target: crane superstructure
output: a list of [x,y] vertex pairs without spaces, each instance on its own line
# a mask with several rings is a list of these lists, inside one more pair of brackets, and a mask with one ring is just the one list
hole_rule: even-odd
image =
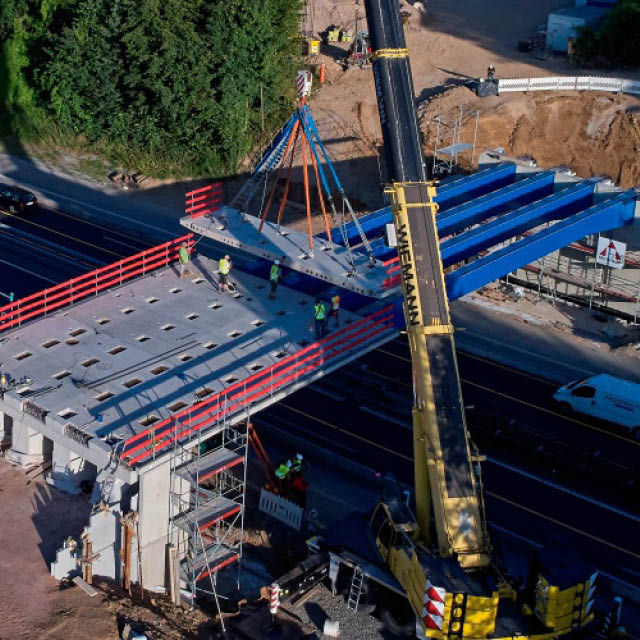
[[519,592],[494,568],[479,479],[479,459],[472,451],[466,425],[451,321],[436,226],[436,185],[427,179],[415,106],[412,77],[398,0],[364,0],[372,49],[373,70],[389,181],[386,191],[391,199],[404,296],[404,310],[412,364],[414,397],[413,416],[416,514],[400,501],[382,501],[371,516],[370,525],[380,555],[403,589],[426,637],[442,638],[530,637],[539,639],[555,637],[590,622],[595,575],[573,555],[546,549],[530,566],[527,590]]

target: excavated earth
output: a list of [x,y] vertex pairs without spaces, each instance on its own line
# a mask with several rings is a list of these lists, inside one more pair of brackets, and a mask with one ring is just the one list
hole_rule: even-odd
[[[422,105],[419,110],[424,149],[427,156],[433,153],[436,131],[435,115],[454,117],[459,104],[470,110],[479,110],[477,140],[477,149],[503,147],[508,155],[533,157],[541,167],[570,166],[581,178],[607,174],[620,187],[633,187],[640,184],[640,101],[637,97],[590,92],[570,93],[510,94],[479,100],[466,88],[460,86]],[[461,140],[473,141],[475,117],[471,114],[464,118]],[[460,163],[468,165],[470,159],[467,155]]]

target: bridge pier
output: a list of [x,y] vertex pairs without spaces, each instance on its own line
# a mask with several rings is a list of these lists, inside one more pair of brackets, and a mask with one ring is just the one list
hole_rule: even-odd
[[53,441],[46,437],[41,433],[25,424],[19,420],[9,418],[12,424],[11,437],[11,447],[7,454],[8,459],[13,462],[24,467],[40,464],[51,458],[53,446]]
[[72,494],[79,494],[81,491],[81,483],[86,480],[91,481],[95,481],[97,471],[95,466],[57,441],[53,443],[52,464],[52,469],[46,480],[48,484],[64,492]]

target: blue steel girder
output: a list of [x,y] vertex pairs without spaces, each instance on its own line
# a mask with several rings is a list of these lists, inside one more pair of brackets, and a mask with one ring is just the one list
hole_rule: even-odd
[[591,180],[573,184],[542,199],[522,207],[441,242],[441,258],[444,266],[446,267],[468,258],[509,238],[517,235],[544,222],[566,218],[587,208],[593,203],[593,193],[597,180]]
[[446,283],[449,299],[454,300],[491,282],[582,237],[619,227],[632,221],[634,217],[636,197],[636,191],[632,189],[615,195],[571,217],[475,261],[446,276]]
[[438,214],[437,219],[438,231],[441,238],[462,230],[486,219],[506,212],[516,207],[525,205],[535,201],[553,192],[555,173],[550,171],[531,175],[513,184],[470,201]]
[[[439,205],[441,211],[446,210],[462,202],[485,194],[494,191],[514,182],[516,173],[516,166],[512,163],[503,163],[486,168],[471,175],[458,177],[442,184],[438,188],[435,200]],[[360,225],[368,238],[375,238],[380,236],[384,233],[385,225],[392,222],[392,213],[390,207],[386,207],[359,218]],[[359,235],[356,225],[350,221],[346,226],[346,231],[349,243],[359,240]],[[337,244],[344,244],[339,229],[332,229],[332,241]],[[327,234],[319,234],[320,238],[325,238]]]

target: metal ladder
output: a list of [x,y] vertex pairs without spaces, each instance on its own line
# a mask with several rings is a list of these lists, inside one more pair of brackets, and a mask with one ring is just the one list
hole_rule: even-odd
[[347,604],[348,609],[357,612],[362,591],[364,579],[363,575],[358,566],[355,566],[354,569]]

